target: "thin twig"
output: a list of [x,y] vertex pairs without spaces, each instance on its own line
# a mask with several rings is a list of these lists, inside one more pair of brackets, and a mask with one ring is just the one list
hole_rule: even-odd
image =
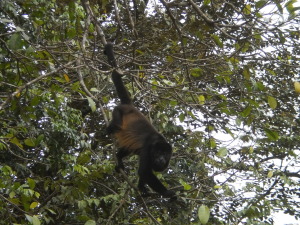
[[[77,69],[77,72],[80,84],[81,84],[81,86],[88,96],[94,100],[92,101],[95,101],[99,107],[103,115],[106,125],[110,124],[109,123],[108,119],[105,113],[105,111],[101,103],[87,88],[84,82],[82,74],[80,69]],[[78,58],[77,62],[78,66],[80,64],[80,60]]]
[[204,19],[207,24],[208,22],[208,24],[213,26],[215,23],[216,22],[211,19],[203,12],[201,10],[198,6],[193,0],[189,0],[190,3],[194,9],[197,13],[199,15]]
[[120,29],[123,30],[123,28],[121,22],[120,15],[119,14],[119,10],[117,5],[117,1],[115,0],[114,1],[114,5],[116,16],[116,20]]
[[127,0],[124,0],[125,5],[129,18],[130,23],[132,30],[133,34],[137,40],[138,35],[136,29],[135,30],[135,25],[131,15],[129,7],[128,2]]

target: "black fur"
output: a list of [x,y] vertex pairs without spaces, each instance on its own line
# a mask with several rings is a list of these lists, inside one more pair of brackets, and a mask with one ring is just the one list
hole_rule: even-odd
[[116,88],[116,90],[121,102],[121,104],[132,104],[132,101],[128,92],[124,85],[121,77],[122,75],[119,71],[115,70],[112,73],[112,79],[114,84]]
[[112,43],[108,43],[105,45],[104,54],[107,55],[109,64],[113,67],[116,68],[117,68],[117,65],[113,50],[113,45]]
[[113,51],[113,45],[110,43],[105,46],[104,53],[107,55],[109,62],[115,69],[112,73],[112,79],[121,102],[122,103],[113,109],[112,120],[107,129],[108,133],[114,135],[117,140],[119,145],[119,149],[117,153],[117,163],[116,170],[124,169],[123,158],[131,154],[135,154],[139,155],[139,167],[138,171],[139,179],[138,187],[144,196],[148,196],[148,191],[146,187],[146,183],[155,191],[166,197],[174,197],[175,193],[164,186],[154,174],[153,171],[161,172],[167,168],[172,154],[172,147],[165,139],[152,125],[140,111],[133,106],[132,101],[128,92],[122,81],[122,73],[116,69],[117,65]]

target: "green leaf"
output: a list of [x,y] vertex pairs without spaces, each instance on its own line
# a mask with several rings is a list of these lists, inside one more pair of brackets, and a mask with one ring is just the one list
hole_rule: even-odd
[[270,73],[272,75],[276,76],[276,75],[275,71],[274,71],[270,69],[266,69],[266,71]]
[[17,32],[23,32],[24,30],[20,27],[18,26],[15,28]]
[[235,122],[237,126],[241,126],[242,122],[241,119],[237,118],[236,118]]
[[255,32],[254,37],[257,41],[261,41],[262,39],[262,37],[260,33]]
[[239,59],[235,57],[232,57],[228,60],[234,65],[235,65],[239,63]]
[[275,0],[275,5],[276,3],[277,8],[282,15],[283,13],[283,9],[280,3],[276,1]]
[[259,9],[265,6],[267,2],[267,0],[261,0],[257,2],[255,2],[256,9],[257,8]]
[[69,11],[68,9],[69,13],[69,17],[72,22],[75,18],[75,13],[76,9],[75,5],[75,1],[70,1],[69,4]]
[[63,75],[66,82],[70,82],[70,78],[69,77],[66,73],[64,74]]
[[15,197],[16,195],[17,194],[13,191],[9,193],[9,198],[11,198],[11,199]]
[[51,214],[56,215],[57,213],[51,209],[50,208],[46,208],[46,210],[50,212]]
[[89,201],[88,199],[89,206],[92,206],[94,204],[97,206],[99,206],[100,202],[100,200],[98,199],[90,199]]
[[82,210],[83,209],[87,207],[87,202],[85,200],[82,200],[78,201],[77,205],[78,203],[78,208]]
[[83,225],[96,225],[96,222],[93,220],[90,220],[86,221],[87,222]]
[[190,72],[193,77],[200,77],[202,74],[202,69],[200,68],[195,68],[191,69],[191,72]]
[[269,178],[273,177],[273,171],[269,171],[267,175],[268,179]]
[[229,128],[225,127],[225,131],[233,137],[234,137],[234,134],[233,133]]
[[35,225],[40,225],[41,223],[37,216],[33,216],[32,219],[32,224]]
[[4,143],[0,142],[0,150],[2,150],[7,149],[7,145]]
[[285,5],[286,8],[289,13],[289,14],[294,15],[295,11],[296,11],[294,5],[292,5],[298,1],[296,0],[289,0]]
[[40,193],[38,192],[34,192],[34,196],[37,198],[41,197],[40,196]]
[[267,136],[271,141],[275,141],[278,140],[279,136],[277,132],[275,131],[273,131],[267,128],[264,129]]
[[251,46],[250,42],[245,42],[241,50],[243,52],[247,52],[248,51],[250,46]]
[[76,164],[76,166],[75,164],[73,168],[74,170],[75,171],[79,173],[83,176],[84,176],[90,173],[89,169],[87,167],[80,165]]
[[30,147],[34,147],[35,145],[35,140],[31,138],[26,139],[24,141],[25,145],[26,145]]
[[191,185],[190,185],[181,179],[179,180],[180,184],[184,187],[184,190],[190,190],[191,189]]
[[246,80],[249,80],[250,78],[250,72],[248,67],[245,67],[243,71],[243,75]]
[[250,112],[251,114],[252,108],[253,107],[249,106],[247,107],[246,108],[242,113],[241,111],[241,116],[245,117],[249,116]]
[[27,220],[33,225],[40,225],[41,224],[40,221],[37,216],[33,215],[35,216],[32,216],[25,214]]
[[36,138],[35,143],[36,146],[39,145],[44,138],[44,134],[41,134]]
[[173,107],[178,105],[178,102],[175,100],[171,100],[170,103],[171,107],[172,105]]
[[26,54],[29,55],[30,55],[30,54],[35,52],[35,49],[30,45],[26,50]]
[[198,100],[200,104],[201,105],[205,104],[205,96],[201,95],[199,95],[198,98]]
[[260,91],[264,91],[265,89],[265,87],[263,83],[261,82],[256,82],[256,86]]
[[167,85],[170,86],[174,86],[176,85],[172,82],[168,80],[164,79],[163,78],[163,82]]
[[207,224],[208,221],[210,216],[210,209],[205,205],[201,205],[199,209],[198,210],[198,217],[202,225],[203,223],[203,225]]
[[13,21],[8,19],[2,18],[1,20],[0,18],[0,22],[3,23],[13,23]]
[[70,37],[70,39],[75,37],[76,35],[76,29],[74,28],[69,28],[67,31],[67,35],[69,39]]
[[93,113],[94,112],[96,111],[96,105],[93,99],[87,96],[87,97],[89,104],[90,107]]
[[32,216],[25,214],[26,219],[31,223],[32,223],[32,219],[33,221]]
[[36,96],[32,98],[30,104],[32,106],[36,106],[40,103],[41,99],[41,97],[40,96]]
[[93,92],[100,92],[97,88],[93,87],[95,88],[91,88],[90,91]]
[[214,41],[219,47],[223,48],[223,43],[220,38],[216,35],[213,34],[211,35]]
[[109,98],[106,96],[104,96],[103,95],[102,100],[104,103],[108,103],[109,102]]
[[228,152],[227,148],[223,147],[222,147],[218,150],[217,155],[218,157],[223,158],[228,154]]
[[296,82],[298,81],[294,82],[294,88],[296,93],[299,94],[300,94],[300,82]]
[[10,142],[16,145],[22,149],[23,149],[23,146],[15,136],[14,138],[10,139]]
[[30,205],[30,209],[33,209],[37,207],[38,206],[38,202],[32,202]]
[[216,148],[217,144],[216,146],[216,142],[214,138],[210,138],[209,143],[211,148]]
[[271,96],[268,96],[268,102],[269,106],[273,109],[276,109],[277,105],[277,102],[275,98]]
[[89,162],[91,158],[91,153],[88,151],[82,153],[78,156],[77,161],[77,163],[81,165],[85,164]]
[[188,115],[192,117],[190,118],[197,119],[195,115],[190,111],[187,111]]
[[252,147],[250,147],[249,150],[249,154],[252,154],[254,152],[254,148]]
[[13,50],[17,50],[21,48],[22,46],[22,42],[21,35],[18,31],[18,33],[15,33],[13,34],[8,42],[8,44],[9,48]]
[[185,114],[181,113],[179,116],[180,123],[181,121],[182,123],[185,119]]
[[27,182],[30,188],[30,189],[34,189],[36,184],[35,180],[31,179],[32,178],[27,178]]
[[0,167],[0,171],[4,174],[2,175],[6,175],[10,176],[14,174],[14,173],[11,168],[12,167],[10,167],[6,165],[2,167]]
[[251,13],[251,5],[248,4],[244,7],[243,12],[245,15],[250,15]]
[[166,58],[167,62],[172,63],[174,60],[172,56],[166,56]]
[[211,2],[211,0],[204,0],[203,4],[206,6],[210,4]]

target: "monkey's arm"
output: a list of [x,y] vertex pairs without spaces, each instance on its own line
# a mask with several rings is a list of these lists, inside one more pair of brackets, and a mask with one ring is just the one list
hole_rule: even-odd
[[140,155],[140,163],[138,172],[139,176],[139,180],[138,187],[142,193],[144,195],[148,195],[147,190],[144,184],[148,184],[152,189],[165,197],[173,197],[176,193],[172,191],[167,189],[153,173],[150,162],[151,157],[150,156],[150,149],[145,150],[145,148]]

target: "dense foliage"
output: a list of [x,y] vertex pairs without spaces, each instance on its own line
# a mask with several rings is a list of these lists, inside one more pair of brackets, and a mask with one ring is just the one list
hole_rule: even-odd
[[[300,130],[299,107],[300,53],[300,21],[299,6],[295,0],[281,1],[261,0],[257,1],[181,0],[168,1],[116,0],[1,0],[0,6],[0,224],[208,224],[273,224],[272,213],[282,211],[296,218],[300,218],[300,173],[299,162]],[[136,105],[170,141],[175,149],[168,171],[157,175],[167,186],[177,192],[178,199],[173,202],[154,193],[151,197],[143,198],[129,183],[137,184],[137,156],[126,159],[126,176],[115,173],[114,146],[113,141],[105,132],[112,108],[118,102],[110,77],[111,69],[103,53],[103,47],[106,41],[114,41],[119,64],[125,75],[124,79]]]

